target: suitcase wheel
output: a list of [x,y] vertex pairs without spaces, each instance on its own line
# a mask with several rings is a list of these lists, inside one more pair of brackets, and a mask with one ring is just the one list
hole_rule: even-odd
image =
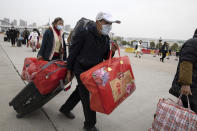
[[9,104],[9,106],[13,106],[12,101],[10,101]]
[[16,116],[16,118],[23,118],[25,116],[22,114],[18,113]]

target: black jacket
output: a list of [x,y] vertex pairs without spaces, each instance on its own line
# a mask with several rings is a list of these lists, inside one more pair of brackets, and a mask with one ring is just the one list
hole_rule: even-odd
[[109,36],[99,35],[96,27],[96,23],[95,22],[87,25],[86,28],[82,28],[81,30],[77,30],[74,34],[71,39],[71,42],[69,54],[67,61],[67,68],[72,71],[76,74],[80,74],[85,71],[98,64],[102,62],[103,60],[108,58],[110,50],[110,41]]
[[10,29],[9,31],[9,35],[11,39],[16,39],[17,35],[17,33],[16,29]]
[[30,32],[29,31],[25,29],[23,32],[23,34],[22,34],[24,38],[28,38],[30,34]]
[[178,83],[179,77],[180,63],[183,61],[188,61],[192,63],[193,65],[192,83],[190,86],[191,87],[192,95],[191,97],[190,95],[190,102],[194,102],[196,106],[197,104],[197,36],[194,36],[194,38],[190,39],[184,43],[184,44],[180,52],[180,56],[178,65],[176,74],[172,83],[172,86],[170,90],[169,91],[171,94],[177,97],[179,97],[181,88],[181,86],[179,82]]
[[[54,41],[54,37],[52,29],[51,30],[50,28],[46,30],[43,36],[42,44],[37,56],[41,56],[45,59],[43,60],[49,61],[49,58],[53,52],[52,52]],[[66,60],[67,56],[66,49],[66,44],[64,39],[64,35],[62,36],[63,42],[63,50],[64,48],[63,60]]]
[[159,52],[166,53],[168,52],[168,46],[164,44],[163,46],[162,44],[161,51]]

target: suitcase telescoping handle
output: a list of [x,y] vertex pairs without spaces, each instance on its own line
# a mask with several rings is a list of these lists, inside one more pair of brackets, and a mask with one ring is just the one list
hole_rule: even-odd
[[63,81],[64,80],[60,80],[60,87],[64,90],[66,91],[69,90],[72,84],[72,81],[68,82],[66,82],[66,86]]

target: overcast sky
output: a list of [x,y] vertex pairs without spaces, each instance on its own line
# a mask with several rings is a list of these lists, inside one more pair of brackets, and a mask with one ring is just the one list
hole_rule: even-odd
[[117,35],[125,37],[137,37],[156,38],[163,37],[161,38],[178,39],[188,39],[193,35],[194,31],[197,27],[197,0],[1,0],[0,19],[5,17],[13,19],[22,19],[27,20],[28,24],[35,22],[39,25],[43,25],[47,23],[50,17],[51,22],[54,18],[59,16],[63,18],[65,24],[69,24],[73,27],[77,21],[82,17],[85,17],[90,19],[95,20],[96,14],[100,11],[107,11],[111,13],[114,17],[122,21],[120,25],[114,23],[112,31]]

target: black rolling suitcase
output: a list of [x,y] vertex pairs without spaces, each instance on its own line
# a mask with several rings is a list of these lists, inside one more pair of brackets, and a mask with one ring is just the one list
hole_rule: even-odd
[[6,37],[4,37],[4,41],[8,41],[8,38]]
[[16,117],[19,118],[21,118],[30,113],[40,108],[54,97],[60,92],[69,86],[70,86],[69,83],[64,87],[63,81],[60,81],[60,83],[58,87],[53,91],[50,93],[46,95],[42,95],[35,86],[33,82],[28,83],[18,94],[14,97],[12,101],[9,102],[9,106],[13,106],[14,109],[17,113]]
[[21,47],[22,46],[22,42],[23,41],[19,40],[17,42],[17,47]]

